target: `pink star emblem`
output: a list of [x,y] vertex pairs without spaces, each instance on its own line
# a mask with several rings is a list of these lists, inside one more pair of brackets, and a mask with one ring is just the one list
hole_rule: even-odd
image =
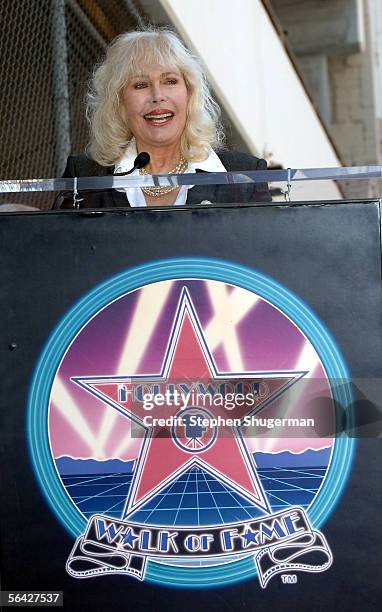
[[[211,429],[207,426],[190,430],[185,426],[175,426],[159,424],[148,426],[145,420],[149,415],[156,418],[182,417],[193,414],[218,419],[239,419],[256,414],[303,376],[305,372],[290,371],[260,372],[218,372],[207,344],[193,304],[185,287],[180,298],[162,367],[159,373],[145,373],[122,376],[73,377],[74,382],[130,419],[143,439],[123,517],[129,516],[166,485],[192,466],[207,470],[251,501],[263,514],[269,514],[271,510],[257,473],[253,456],[247,449],[241,425],[218,425]],[[223,405],[204,406],[198,398],[183,411],[168,397],[164,404],[148,412],[140,399],[132,395],[132,388],[152,389],[154,384],[158,390],[179,388],[183,390],[216,388],[227,382],[234,388],[241,384],[244,388],[265,383],[268,390],[266,397],[257,397],[252,405],[235,403],[234,408],[228,411]],[[186,435],[191,430],[197,433],[192,437]]]

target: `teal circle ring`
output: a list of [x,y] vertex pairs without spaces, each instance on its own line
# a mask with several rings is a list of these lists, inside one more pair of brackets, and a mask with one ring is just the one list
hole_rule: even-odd
[[[303,301],[282,285],[270,278],[247,267],[223,260],[203,258],[174,258],[147,263],[124,271],[110,278],[93,289],[78,301],[65,315],[51,334],[40,356],[32,378],[28,400],[26,422],[27,437],[32,464],[42,491],[48,503],[57,517],[73,536],[78,537],[85,531],[87,521],[70,501],[57,474],[51,454],[48,433],[48,415],[50,394],[57,370],[67,347],[81,329],[98,311],[125,294],[149,284],[169,280],[189,279],[212,280],[232,284],[255,293],[269,302],[290,318],[305,335],[314,347],[322,363],[329,380],[344,382],[331,388],[334,400],[343,406],[352,406],[352,396],[347,368],[335,342],[320,320]],[[201,568],[176,567],[150,561],[144,580],[164,586],[183,588],[217,588],[252,578],[256,575],[255,562],[249,557],[231,563]],[[342,435],[335,440],[330,467],[320,491],[307,511],[310,521],[318,529],[330,515],[339,499],[351,468],[355,447],[355,440]],[[349,407],[346,424],[351,428],[354,424],[354,415]]]

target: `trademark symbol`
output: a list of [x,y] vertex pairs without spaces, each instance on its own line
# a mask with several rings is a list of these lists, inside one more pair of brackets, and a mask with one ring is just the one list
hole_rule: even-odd
[[282,574],[281,577],[283,584],[296,584],[298,580],[297,579],[297,575],[293,574]]

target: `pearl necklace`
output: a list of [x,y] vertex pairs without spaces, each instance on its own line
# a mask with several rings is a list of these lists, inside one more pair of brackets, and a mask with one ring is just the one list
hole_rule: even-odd
[[[146,195],[154,197],[158,197],[167,194],[176,190],[180,186],[176,185],[171,186],[145,187],[141,188],[142,192]],[[177,174],[184,173],[188,166],[188,162],[182,155],[179,163],[171,170],[166,174]],[[144,168],[141,168],[138,172],[142,175],[147,175],[151,174]]]

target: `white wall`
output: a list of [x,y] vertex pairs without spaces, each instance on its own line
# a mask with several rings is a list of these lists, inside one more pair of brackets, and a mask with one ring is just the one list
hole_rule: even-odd
[[[382,2],[379,0],[369,0],[370,23],[372,32],[373,58],[373,62],[372,64],[374,72],[375,92],[376,116],[381,122],[382,118]],[[380,149],[380,154],[382,158],[382,138],[381,136]]]
[[[298,77],[260,0],[160,0],[162,7],[188,46],[196,52],[204,61],[209,79],[222,105],[252,152],[270,158],[286,167],[332,167],[340,164],[326,133]],[[315,197],[338,198],[339,193],[334,183],[319,183],[319,195],[315,186]],[[299,199],[309,195],[305,187],[299,190]]]

